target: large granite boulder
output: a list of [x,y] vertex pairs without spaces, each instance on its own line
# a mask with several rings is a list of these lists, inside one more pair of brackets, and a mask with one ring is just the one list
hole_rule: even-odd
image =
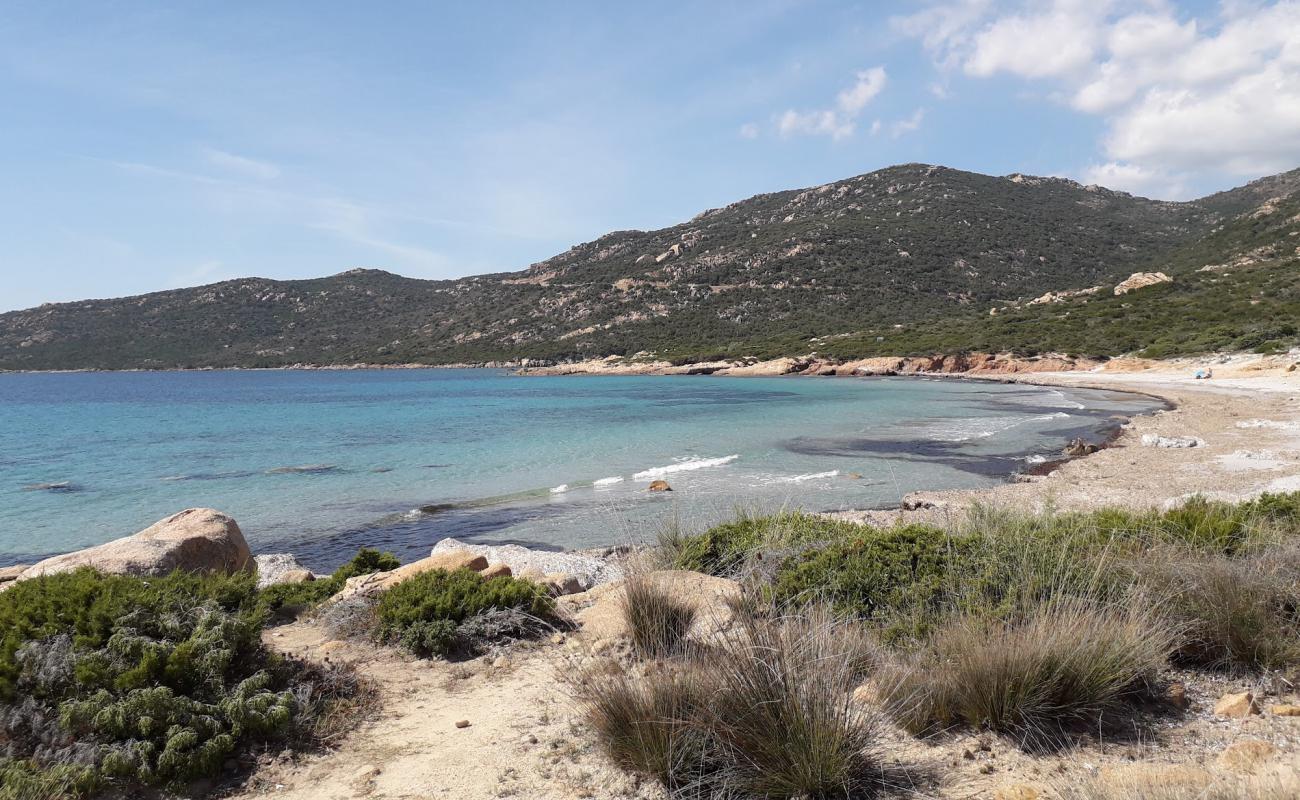
[[254,559],[258,578],[257,583],[258,590],[282,583],[296,583],[314,580],[316,576],[296,559],[293,554],[283,553],[257,555]]
[[142,576],[164,575],[174,571],[233,573],[252,569],[254,563],[248,546],[234,518],[212,509],[194,508],[174,514],[135,534],[99,546],[46,559],[24,571],[18,580],[72,571],[82,567],[91,567],[103,573]]

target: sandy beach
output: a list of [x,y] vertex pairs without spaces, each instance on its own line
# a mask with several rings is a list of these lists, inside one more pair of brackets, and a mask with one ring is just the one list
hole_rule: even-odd
[[[1167,362],[1114,362],[1113,368],[1085,371],[1031,373],[998,378],[1033,384],[1142,392],[1168,401],[1173,408],[1132,419],[1109,446],[1093,454],[1067,461],[1045,476],[1024,475],[1018,481],[979,491],[917,492],[906,495],[903,502],[913,510],[844,512],[846,518],[886,524],[903,520],[938,522],[976,503],[1025,511],[1093,509],[1104,506],[1165,507],[1196,494],[1232,502],[1259,494],[1300,490],[1300,372],[1287,372],[1290,360],[1244,356],[1217,363],[1208,359]],[[1198,369],[1213,367],[1213,378],[1199,380],[1192,377]],[[1166,446],[1194,442],[1195,446]]]

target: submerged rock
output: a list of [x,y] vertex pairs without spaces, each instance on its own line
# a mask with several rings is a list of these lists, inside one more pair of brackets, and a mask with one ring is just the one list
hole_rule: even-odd
[[193,508],[174,514],[135,534],[95,547],[46,559],[25,570],[18,580],[71,571],[88,566],[105,573],[144,576],[164,575],[174,571],[233,573],[253,569],[254,563],[248,546],[234,518],[213,509]]

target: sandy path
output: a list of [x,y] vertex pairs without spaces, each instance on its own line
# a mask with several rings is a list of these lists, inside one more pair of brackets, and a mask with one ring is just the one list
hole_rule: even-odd
[[[381,708],[374,719],[359,726],[336,750],[263,765],[235,798],[275,797],[287,800],[318,800],[446,798],[464,799],[514,797],[546,799],[657,797],[609,766],[575,724],[570,701],[555,677],[569,648],[549,642],[512,648],[505,664],[493,667],[494,657],[459,664],[415,660],[393,649],[328,640],[324,631],[311,622],[300,622],[267,631],[268,646],[314,659],[352,663],[379,688]],[[455,727],[463,719],[471,722],[467,728]]]

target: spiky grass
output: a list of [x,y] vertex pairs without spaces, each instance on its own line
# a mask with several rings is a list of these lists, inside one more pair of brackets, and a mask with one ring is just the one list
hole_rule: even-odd
[[633,573],[624,582],[621,612],[632,641],[635,652],[643,658],[659,658],[673,654],[680,648],[697,615],[695,603],[678,595],[669,585],[656,581],[648,575]]
[[1094,599],[1065,597],[1047,601],[1020,619],[1009,622],[961,613],[942,625],[922,650],[882,670],[877,683],[886,709],[906,728],[919,734],[958,725],[987,728],[1020,736],[1027,745],[1051,745],[1071,724],[1094,721],[1103,713],[1140,694],[1166,662],[1177,638],[1150,602],[1136,596],[1124,603],[1103,603]]

